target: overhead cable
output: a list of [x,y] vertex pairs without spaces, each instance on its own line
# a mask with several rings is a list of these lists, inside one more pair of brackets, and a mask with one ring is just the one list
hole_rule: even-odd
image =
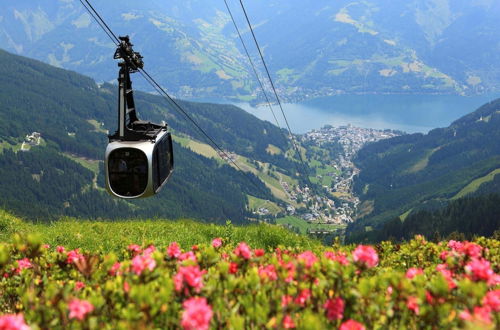
[[[161,95],[172,105],[174,106],[174,109],[183,114],[204,136],[211,147],[217,151],[218,155],[229,163],[232,163],[240,172],[246,173],[238,165],[210,136],[178,103],[154,80],[148,72],[141,68],[139,71],[146,81]],[[113,42],[118,44],[121,42],[88,0],[80,0],[80,2]],[[252,184],[259,190],[264,190],[262,186],[257,185],[252,179],[249,179]],[[265,191],[265,195],[269,192]],[[221,156],[222,154],[225,158]]]
[[258,42],[251,24],[244,5],[242,0],[239,0],[240,3],[249,28],[253,37],[254,42],[258,51],[262,62],[273,90],[275,96],[284,119],[289,132],[292,143],[301,163],[302,163],[304,173],[303,173],[306,178],[306,180],[310,182],[307,172],[307,166],[306,166],[301,153],[297,145],[286,116],[284,111],[279,97],[272,79]]

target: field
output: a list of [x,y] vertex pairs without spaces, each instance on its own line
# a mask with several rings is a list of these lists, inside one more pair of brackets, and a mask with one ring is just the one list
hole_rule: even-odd
[[301,234],[306,234],[308,230],[334,230],[341,229],[345,228],[345,225],[320,224],[316,223],[309,223],[303,219],[298,217],[292,216],[288,216],[276,219],[276,223],[282,225],[287,226],[291,226],[297,228]]
[[140,221],[111,223],[66,221],[49,225],[23,223],[3,211],[0,215],[0,229],[3,242],[0,247],[0,327],[8,329],[129,329],[222,329],[269,329],[422,329],[494,329],[500,325],[500,278],[499,274],[500,241],[480,238],[473,243],[452,241],[434,244],[419,236],[407,243],[395,245],[387,242],[374,246],[323,246],[314,241],[266,224],[242,228],[199,224],[194,222]]

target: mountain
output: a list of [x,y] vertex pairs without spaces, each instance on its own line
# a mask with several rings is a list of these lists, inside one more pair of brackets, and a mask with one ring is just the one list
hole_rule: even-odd
[[[246,8],[281,96],[288,101],[340,93],[450,93],[473,94],[500,90],[499,51],[500,30],[497,26],[497,19],[500,14],[500,2],[493,0],[415,0],[394,2],[389,0],[337,1],[258,0],[246,3]],[[129,0],[114,2],[95,0],[93,4],[116,34],[130,34],[137,50],[145,56],[146,68],[175,95],[185,98],[235,98],[243,100],[262,100],[258,86],[223,2],[218,0],[183,0],[138,2]],[[113,45],[77,0],[33,0],[6,3],[0,16],[0,42],[7,50],[88,75],[101,82],[114,80],[116,75],[112,61]],[[255,62],[259,62],[252,38],[237,1],[228,1]],[[142,82],[141,89],[151,88]]]
[[459,119],[446,128],[434,129],[425,135],[421,134],[404,135],[368,145],[359,151],[354,162],[361,171],[355,182],[355,189],[362,201],[359,214],[360,219],[351,225],[348,230],[351,235],[364,235],[375,229],[380,229],[384,222],[399,217],[403,220],[410,214],[422,210],[432,211],[443,207],[451,201],[476,193],[500,193],[498,182],[500,177],[500,98],[482,106],[474,112]]
[[[196,141],[197,135],[183,117],[171,109],[162,97],[136,92],[136,103],[140,118],[158,122],[166,120],[174,132],[175,172],[164,190],[153,198],[127,202],[112,198],[105,193],[103,187],[104,180],[102,159],[107,141],[106,132],[116,130],[117,87],[109,84],[98,85],[91,79],[76,73],[53,67],[37,61],[0,51],[0,204],[3,208],[30,219],[56,219],[61,216],[100,218],[164,217],[171,218],[187,217],[222,222],[228,219],[241,223],[246,219],[249,196],[266,200],[278,201],[266,185],[257,178],[258,171],[249,163],[244,165],[247,172],[241,172],[221,161],[216,154],[207,157],[207,146]],[[185,102],[179,101],[204,130],[243,165],[246,154],[252,162],[267,166],[272,162],[274,170],[279,170],[282,175],[295,175],[295,164],[283,154],[290,146],[282,133],[272,123],[261,121],[235,106]],[[265,151],[271,146],[282,153]],[[42,134],[37,142],[35,132]],[[29,144],[27,135],[33,135]]]

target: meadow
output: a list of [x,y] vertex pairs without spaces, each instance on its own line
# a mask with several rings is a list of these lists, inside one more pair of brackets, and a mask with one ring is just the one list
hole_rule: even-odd
[[267,225],[244,227],[207,225],[189,221],[137,221],[108,223],[67,220],[49,225],[24,223],[6,213],[1,213],[0,229],[2,241],[0,247],[0,328],[19,329],[218,329],[222,328],[235,329],[402,329],[496,329],[500,323],[500,241],[478,237],[474,242],[428,242],[421,235],[403,244],[384,242],[375,246],[334,244],[328,247],[280,228]]

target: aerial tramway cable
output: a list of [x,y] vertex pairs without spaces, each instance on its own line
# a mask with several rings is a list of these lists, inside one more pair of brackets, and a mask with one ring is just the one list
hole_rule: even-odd
[[[258,42],[251,24],[246,10],[242,0],[239,0],[242,9],[247,23],[264,67],[269,81],[280,109],[288,130],[292,144],[298,156],[303,169],[303,174],[307,182],[312,186],[308,176],[307,167],[305,163],[301,153],[297,145],[286,116],[279,97],[269,71]],[[226,0],[224,0],[228,9],[229,10]],[[236,24],[233,18],[233,22],[236,27]],[[234,17],[230,14],[232,18]]]
[[[262,82],[259,76],[253,61],[249,53],[245,43],[231,11],[229,6],[227,2],[227,0],[224,0],[227,9],[232,21],[235,28],[239,37],[239,39],[245,51],[247,58],[248,58],[256,78],[258,81],[269,108],[275,120],[277,127],[280,128],[280,125],[272,107],[269,99]],[[285,140],[287,140],[286,138],[285,136]],[[281,128],[280,131],[281,133]]]
[[[246,173],[238,165],[215,141],[209,134],[205,132],[193,118],[162,88],[148,72],[144,70],[142,66],[136,67],[136,69],[152,87],[172,105],[174,105],[174,109],[183,114],[204,136],[211,147],[217,151],[218,155],[228,163],[232,164],[241,172]],[[123,39],[122,37],[118,38],[104,20],[90,3],[88,0],[80,0],[80,2],[92,17],[99,25],[113,42],[118,46],[120,45]],[[248,179],[257,189],[263,191],[265,195],[269,192],[266,191],[252,180],[253,176]],[[171,139],[169,133],[170,143],[170,149],[171,147]],[[122,198],[119,194],[115,194]],[[135,54],[140,56],[137,52]],[[126,37],[128,43],[128,37]],[[225,158],[221,156],[225,156]]]

